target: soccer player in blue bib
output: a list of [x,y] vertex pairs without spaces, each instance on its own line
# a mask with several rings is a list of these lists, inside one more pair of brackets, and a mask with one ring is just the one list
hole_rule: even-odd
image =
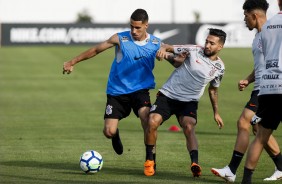
[[143,129],[145,130],[147,124],[149,111],[151,104],[149,93],[149,89],[155,89],[155,84],[153,72],[155,64],[156,53],[160,47],[161,42],[159,38],[147,33],[148,23],[149,18],[147,12],[142,9],[136,9],[132,14],[130,18],[130,31],[126,31],[114,34],[107,40],[91,48],[69,61],[64,63],[63,69],[63,73],[70,74],[73,70],[74,65],[82,61],[89,59],[110,48],[115,47],[115,57],[112,64],[108,80],[106,94],[107,92],[107,100],[104,117],[104,128],[103,132],[106,137],[112,139],[112,145],[115,151],[119,155],[123,153],[123,146],[119,135],[118,124],[120,120],[129,116],[132,108],[136,116],[140,118]]

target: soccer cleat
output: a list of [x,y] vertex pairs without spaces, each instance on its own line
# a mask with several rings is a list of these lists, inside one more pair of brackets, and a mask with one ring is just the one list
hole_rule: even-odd
[[120,139],[119,132],[118,128],[114,137],[112,137],[112,144],[113,148],[118,155],[121,155],[123,152],[123,147],[122,143]]
[[201,170],[202,170],[200,166],[196,163],[192,163],[191,166],[191,170],[193,174],[194,177],[198,177],[201,176]]
[[236,175],[232,173],[229,167],[230,166],[227,166],[221,169],[212,168],[211,171],[213,174],[223,179],[227,182],[234,182],[236,178]]
[[144,164],[144,174],[147,176],[153,176],[155,173],[155,168],[154,170],[155,164],[153,160],[146,160],[146,162]]
[[274,173],[271,177],[263,179],[265,180],[263,181],[272,181],[281,180],[282,178],[282,171],[277,170],[277,168],[275,168],[275,172]]

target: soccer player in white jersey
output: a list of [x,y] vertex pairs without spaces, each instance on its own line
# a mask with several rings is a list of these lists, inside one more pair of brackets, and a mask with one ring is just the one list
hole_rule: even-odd
[[[157,98],[150,111],[148,126],[146,133],[145,145],[146,149],[146,161],[144,165],[144,174],[147,176],[151,176],[155,174],[155,161],[153,156],[156,152],[157,129],[162,123],[170,118],[174,114],[176,116],[185,136],[187,149],[190,155],[191,161],[191,170],[194,177],[199,177],[201,174],[201,168],[198,162],[198,145],[195,133],[195,127],[197,123],[197,114],[198,102],[203,94],[206,86],[209,82],[209,94],[214,114],[214,118],[219,128],[223,127],[224,123],[218,112],[218,93],[217,89],[219,86],[225,70],[224,64],[218,55],[224,45],[226,37],[226,33],[224,31],[217,29],[209,29],[209,33],[206,39],[204,48],[196,45],[172,45],[164,44],[157,53],[157,57],[159,60],[166,59],[172,62],[177,62],[173,65],[177,67],[166,82],[161,88],[157,94]],[[175,56],[171,54],[172,52]]]
[[[236,172],[238,168],[249,145],[249,139],[251,123],[252,118],[255,114],[257,110],[258,106],[258,102],[259,84],[264,63],[264,57],[261,48],[260,34],[262,26],[267,21],[266,14],[269,5],[266,0],[246,0],[243,5],[244,15],[244,20],[249,30],[251,31],[255,28],[258,32],[256,34],[252,44],[252,50],[254,61],[254,68],[253,72],[244,79],[239,81],[238,86],[239,90],[242,91],[251,83],[254,82],[254,88],[252,92],[250,100],[248,101],[239,118],[237,122],[237,129],[238,129],[236,142],[234,148],[231,160],[227,166],[221,169],[212,168],[211,171],[216,175],[220,177],[229,182],[234,182],[236,177]],[[278,144],[274,137],[271,135],[267,143],[264,147],[267,152],[275,163],[282,158]],[[277,180],[277,178],[282,177],[282,172],[275,170],[274,175],[264,180]],[[253,133],[257,132],[257,124],[253,124]]]
[[[243,178],[241,184],[252,184],[252,175],[257,164],[263,149],[263,147],[267,142],[273,131],[277,129],[279,125],[282,120],[282,112],[281,108],[282,100],[282,0],[278,0],[278,4],[280,9],[280,12],[267,21],[262,28],[261,35],[262,49],[264,56],[265,61],[262,73],[260,84],[260,89],[258,101],[259,101],[259,106],[256,115],[261,118],[259,124],[258,131],[255,138],[252,142],[249,148],[245,165]],[[276,163],[277,170],[282,171],[282,158]]]

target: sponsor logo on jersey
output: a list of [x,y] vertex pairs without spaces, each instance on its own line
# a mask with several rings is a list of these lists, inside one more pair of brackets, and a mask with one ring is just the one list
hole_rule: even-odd
[[262,53],[262,42],[260,38],[257,43],[257,47]]
[[121,39],[122,42],[126,42],[130,40],[129,39],[127,36],[123,36]]
[[209,76],[213,76],[215,74],[216,70],[214,67],[213,67],[211,71],[209,72]]
[[221,69],[222,67],[220,63],[215,63],[215,65],[217,69]]
[[278,61],[278,59],[274,59],[270,60],[267,60],[266,63],[266,69],[273,68],[279,68]]
[[197,52],[201,55],[201,56],[206,57],[204,53],[204,50],[202,49]]
[[280,25],[269,25],[268,24],[267,29],[282,29],[282,24]]
[[219,76],[215,76],[215,81],[220,82],[222,80],[223,76],[224,75],[217,75]]
[[177,51],[181,53],[182,52],[187,52],[192,51],[190,50],[192,49],[183,47],[179,47],[178,46]]
[[159,40],[155,38],[153,40],[152,38],[152,43],[155,44],[159,44]]
[[267,85],[261,85],[260,88],[263,89],[267,89],[280,88],[282,89],[282,84],[271,84]]
[[266,74],[262,76],[262,79],[269,79],[267,80],[279,79],[279,74]]
[[138,60],[144,57],[145,56],[139,56],[141,57],[134,56],[134,60]]

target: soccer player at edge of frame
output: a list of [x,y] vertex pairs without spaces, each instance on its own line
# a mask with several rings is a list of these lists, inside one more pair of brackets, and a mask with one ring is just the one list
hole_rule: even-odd
[[[282,51],[282,8],[282,0],[277,0],[280,11],[270,19],[266,21],[262,28],[260,36],[262,48],[262,51],[264,55],[264,65],[262,71],[262,76],[260,80],[260,88],[258,100],[259,106],[257,111],[256,116],[260,117],[260,122],[258,122],[258,131],[255,138],[250,145],[247,153],[247,157],[245,163],[243,177],[241,184],[252,184],[252,175],[257,165],[259,159],[263,150],[263,147],[267,142],[275,129],[276,130],[282,121],[281,107],[282,101]],[[275,164],[278,171],[282,172],[282,161],[281,156]],[[278,179],[282,179],[281,175]]]
[[[234,182],[236,178],[236,172],[238,168],[249,145],[250,128],[252,123],[253,132],[256,133],[258,128],[258,126],[252,119],[257,111],[258,105],[258,98],[260,79],[262,75],[262,71],[264,63],[264,57],[261,51],[261,44],[260,35],[262,27],[265,23],[267,19],[266,17],[266,13],[269,6],[268,2],[265,0],[246,0],[243,5],[244,15],[244,20],[249,30],[251,31],[256,28],[257,32],[254,39],[253,38],[252,50],[254,61],[254,68],[252,72],[243,80],[239,80],[238,87],[241,92],[251,83],[254,82],[254,88],[251,95],[250,99],[245,106],[237,122],[237,137],[233,152],[232,157],[228,165],[221,169],[213,168],[211,170],[215,175],[220,177],[229,182]],[[267,143],[264,147],[268,154],[272,159],[275,165],[277,165],[277,162],[282,159],[279,147],[277,142],[273,136],[270,137]],[[276,169],[275,170],[274,174],[268,178],[263,179],[267,181],[272,181],[282,177],[282,172]]]
[[198,102],[205,91],[205,87],[209,84],[208,91],[214,114],[214,119],[220,129],[224,124],[218,110],[218,88],[221,84],[221,80],[224,74],[225,68],[223,61],[218,57],[219,53],[223,47],[226,39],[226,33],[219,29],[210,28],[203,47],[195,45],[173,45],[163,44],[157,54],[157,58],[161,60],[165,59],[172,63],[176,68],[165,83],[158,92],[156,100],[150,111],[148,126],[146,133],[145,143],[146,153],[146,161],[144,164],[144,174],[147,176],[153,176],[156,171],[156,160],[154,156],[156,153],[157,129],[161,125],[174,114],[183,130],[186,140],[186,146],[190,156],[191,162],[190,168],[194,177],[198,177],[201,176],[201,168],[198,161],[198,144],[195,132],[195,128],[197,123],[197,116]]
[[148,116],[151,105],[149,89],[155,89],[155,84],[153,72],[155,62],[156,52],[159,50],[161,43],[160,39],[151,34],[147,33],[148,23],[149,18],[145,9],[136,9],[132,14],[130,18],[130,31],[118,32],[105,41],[91,48],[63,64],[63,74],[69,74],[73,71],[73,67],[80,62],[89,59],[106,50],[115,47],[115,57],[113,60],[108,79],[107,88],[106,90],[107,98],[106,106],[104,116],[104,127],[103,132],[106,137],[112,140],[112,147],[119,156],[123,153],[123,146],[120,138],[118,126],[119,121],[129,115],[132,109],[136,116],[140,118],[142,127],[145,132],[148,120]]

